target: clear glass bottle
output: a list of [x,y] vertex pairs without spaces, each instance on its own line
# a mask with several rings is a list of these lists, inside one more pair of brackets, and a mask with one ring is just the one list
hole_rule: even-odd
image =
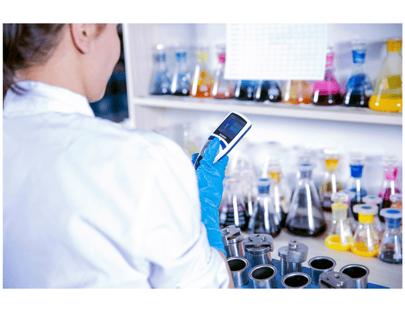
[[252,217],[250,218],[249,225],[249,233],[262,234],[269,234],[274,238],[279,234],[281,230],[281,226],[279,217],[276,213],[274,205],[269,192],[271,182],[270,179],[261,179],[257,182],[258,190],[258,194],[255,203]]
[[268,167],[268,175],[273,181],[270,188],[270,195],[274,203],[275,210],[281,221],[281,226],[284,227],[286,217],[289,211],[289,202],[291,198],[291,191],[287,183],[286,178],[282,174],[281,170],[281,166],[278,158],[274,158],[269,160]]
[[215,70],[214,75],[214,82],[212,90],[212,97],[218,99],[226,99],[233,98],[234,96],[235,84],[232,80],[228,80],[224,78],[225,67],[226,57],[226,48],[225,44],[220,44],[216,45],[218,57],[218,64]]
[[263,81],[259,81],[257,88],[254,95],[254,100],[257,102],[264,102],[268,101],[273,102],[280,102],[281,100],[281,91],[279,87],[277,82],[275,81],[261,80]]
[[386,229],[383,235],[379,252],[379,259],[386,262],[391,263],[402,263],[402,232],[400,229],[402,217],[402,210],[398,209],[390,208],[382,209],[380,213],[385,219],[386,221]]
[[[380,196],[383,200],[382,204],[379,209],[386,208],[391,208],[391,203],[390,196],[394,194],[400,194],[402,193],[399,181],[398,180],[398,158],[394,155],[384,155],[383,157],[384,175],[384,179],[381,187],[379,193],[379,198]],[[380,216],[380,220],[384,223],[384,217]]]
[[355,193],[351,191],[346,190],[342,190],[337,193],[338,194],[346,194],[348,199],[347,200],[348,209],[347,214],[347,218],[353,234],[354,234],[357,227],[357,223],[358,223],[355,219],[353,215],[352,209],[350,209],[352,200],[354,199],[355,195]]
[[249,216],[244,204],[241,192],[239,185],[239,181],[233,177],[226,177],[224,180],[224,188],[223,199],[220,205],[220,210],[219,214],[220,226],[221,229],[226,227],[230,225],[234,225],[244,231],[247,229],[249,221]]
[[373,219],[378,210],[377,206],[373,205],[366,205],[359,204],[354,206],[354,212],[358,213],[359,221],[354,237],[354,243],[351,247],[351,251],[355,254],[364,257],[373,257],[378,255],[380,243],[378,233],[373,224]]
[[331,202],[332,204],[331,195],[340,191],[344,189],[337,174],[338,168],[339,158],[338,151],[330,149],[325,149],[324,151],[325,171],[323,180],[320,191],[321,201],[323,210],[330,212],[331,210]]
[[347,217],[348,209],[348,195],[344,193],[334,193],[331,197],[333,202],[331,205],[333,219],[331,223],[329,232],[325,240],[326,245],[330,248],[335,250],[342,251],[346,251],[350,250],[351,246],[354,242],[351,227],[349,221]]
[[[382,199],[379,197],[375,195],[365,195],[362,200],[364,204],[370,205],[374,205],[378,207],[378,211],[382,211],[381,210]],[[376,228],[378,232],[379,238],[381,240],[385,229],[384,225],[378,217],[374,217],[373,220],[374,227]]]
[[311,102],[312,91],[311,86],[308,81],[294,81],[290,80],[285,83],[284,89],[282,93],[282,98],[284,103],[297,104],[310,104]]
[[153,55],[153,60],[154,60],[151,78],[149,85],[149,93],[152,95],[165,95],[170,94],[171,80],[170,74],[167,66],[166,59],[166,49],[164,45],[160,44],[154,48]]
[[402,111],[402,58],[401,54],[402,42],[402,38],[394,38],[386,41],[387,49],[387,54],[377,80],[376,86],[369,102],[369,108],[373,110],[391,112],[397,112]]
[[189,95],[191,74],[187,62],[187,53],[185,49],[180,47],[175,53],[176,59],[176,63],[173,75],[171,86],[171,93],[174,95]]
[[326,223],[324,217],[318,192],[312,179],[312,173],[314,165],[308,161],[302,161],[299,164],[299,171],[296,186],[293,192],[292,199],[290,205],[290,210],[286,219],[286,228],[293,234],[301,236],[317,236],[323,233],[326,229]]
[[254,99],[254,96],[258,85],[258,81],[243,80],[239,80],[236,85],[234,95],[235,98],[239,100],[249,101]]
[[254,203],[257,191],[256,180],[254,170],[251,163],[247,157],[239,157],[233,170],[233,174],[239,182],[239,186],[241,190],[244,205],[249,216],[252,216]]
[[354,40],[352,43],[352,51],[353,63],[350,76],[346,86],[346,92],[343,100],[343,104],[348,107],[368,107],[369,99],[373,92],[373,87],[370,81],[365,65],[365,57],[366,51],[365,46],[365,42],[360,40]]
[[338,82],[335,76],[335,69],[333,65],[334,57],[333,45],[329,45],[327,49],[326,62],[325,76],[323,81],[316,81],[314,86],[312,95],[311,99],[311,103],[318,105],[338,105],[342,104],[343,99],[340,91],[340,87]]
[[349,180],[347,189],[355,194],[354,198],[352,199],[351,206],[352,213],[356,221],[358,220],[358,216],[353,209],[354,205],[363,203],[362,198],[367,195],[367,192],[364,185],[365,183],[362,177],[364,165],[364,161],[365,157],[360,153],[352,153],[350,156],[350,168],[351,176]]
[[211,96],[212,87],[214,82],[208,68],[208,47],[198,47],[196,52],[197,62],[194,71],[191,83],[190,95],[193,97],[202,98],[210,98]]

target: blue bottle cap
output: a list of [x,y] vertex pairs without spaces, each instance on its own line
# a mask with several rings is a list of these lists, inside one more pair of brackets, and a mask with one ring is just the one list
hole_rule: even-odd
[[263,179],[259,179],[257,183],[258,187],[258,190],[259,194],[268,194],[269,192],[271,182],[270,179],[266,178],[261,178]]
[[176,58],[178,62],[184,62],[186,59],[186,52],[182,51],[183,52],[177,52],[176,54]]
[[361,178],[362,176],[363,165],[350,165],[351,169],[351,176],[355,178]]
[[385,217],[388,228],[399,228],[401,224],[402,215],[402,211],[399,209],[397,209],[391,208],[381,209],[380,214],[381,216]]
[[353,58],[353,62],[356,63],[360,64],[365,62],[365,50],[361,49],[357,50],[353,50],[352,53]]

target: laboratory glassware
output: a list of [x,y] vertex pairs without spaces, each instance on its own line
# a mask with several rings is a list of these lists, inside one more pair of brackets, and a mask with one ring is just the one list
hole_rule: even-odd
[[369,108],[373,110],[391,112],[397,112],[402,111],[402,57],[400,52],[402,47],[402,39],[398,38],[386,40],[387,54],[379,74],[374,91],[369,101]]
[[352,232],[347,216],[348,209],[349,207],[347,203],[348,199],[348,195],[344,193],[333,193],[332,196],[332,217],[333,219],[331,223],[329,232],[325,240],[326,245],[330,248],[335,250],[342,251],[349,251],[353,242],[353,236]]
[[297,104],[310,104],[311,102],[312,91],[311,86],[308,81],[296,80],[288,80],[285,85],[282,94],[282,98],[284,103]]
[[351,210],[354,217],[357,222],[358,216],[353,209],[354,205],[363,203],[362,198],[367,195],[367,192],[364,185],[365,183],[362,177],[364,165],[364,161],[365,157],[360,153],[352,153],[350,156],[350,168],[351,176],[349,180],[347,190],[354,192],[355,195],[351,202]]
[[258,81],[243,80],[239,80],[236,85],[234,95],[235,98],[239,100],[253,100],[258,85]]
[[377,230],[375,228],[373,222],[374,215],[378,213],[378,207],[374,205],[359,204],[354,206],[354,212],[358,213],[359,222],[356,231],[354,235],[354,242],[351,247],[351,250],[354,254],[365,257],[373,257],[378,255],[380,243]]
[[257,181],[258,190],[258,194],[255,203],[252,217],[250,218],[249,225],[248,229],[249,233],[260,234],[268,234],[275,238],[281,231],[281,221],[280,217],[276,213],[274,205],[269,193],[270,186],[271,180],[263,178]]
[[195,138],[193,135],[193,129],[191,124],[189,123],[185,123],[181,125],[182,129],[182,147],[185,153],[190,157],[194,154],[199,152],[195,143]]
[[355,195],[355,193],[351,191],[346,190],[342,190],[337,193],[338,194],[346,194],[348,197],[347,203],[348,207],[347,214],[348,221],[350,225],[353,235],[357,227],[357,222],[354,217],[351,207],[352,200],[354,199]]
[[176,52],[175,51],[176,61],[171,86],[171,93],[174,95],[189,95],[191,74],[187,62],[187,54],[186,50],[182,48],[178,48]]
[[343,103],[345,106],[352,107],[368,107],[369,99],[373,92],[373,87],[370,81],[365,65],[365,57],[366,51],[365,46],[365,42],[360,40],[354,40],[352,43],[352,54],[353,62],[350,77],[346,85],[346,92],[344,96]]
[[249,222],[249,216],[245,207],[243,203],[243,199],[241,195],[240,189],[239,182],[236,178],[229,176],[224,178],[224,187],[223,198],[220,207],[219,217],[221,229],[231,225],[234,225],[244,231],[247,229]]
[[324,158],[326,169],[324,175],[323,181],[321,186],[320,193],[323,211],[331,211],[331,196],[336,193],[344,189],[343,188],[342,184],[339,180],[337,174],[339,161],[338,151],[330,149],[324,149]]
[[276,213],[279,217],[281,221],[280,224],[283,228],[285,225],[285,220],[287,215],[289,211],[289,202],[291,198],[291,191],[287,183],[286,178],[282,175],[280,163],[278,158],[273,158],[275,159],[269,161],[268,166],[268,175],[273,181],[270,187],[270,196],[274,203]]
[[393,194],[391,195],[390,196],[391,204],[390,208],[401,209],[402,211],[402,194]]
[[343,99],[340,91],[340,87],[338,82],[335,76],[335,69],[333,65],[334,57],[333,45],[329,45],[327,50],[326,61],[326,66],[325,73],[323,81],[316,81],[314,86],[312,95],[311,99],[311,103],[318,105],[338,105],[342,104]]
[[280,102],[281,100],[281,91],[276,81],[263,80],[258,83],[258,85],[254,95],[254,100],[258,102],[263,102],[267,101],[274,102]]
[[[384,175],[384,179],[381,187],[379,192],[379,196],[383,199],[380,209],[385,208],[390,208],[391,204],[390,196],[394,194],[400,194],[402,193],[400,185],[398,179],[398,158],[394,155],[384,155],[383,158]],[[384,217],[380,216],[380,220],[384,222]]]
[[192,78],[191,85],[190,94],[192,97],[203,98],[207,98],[211,97],[212,86],[214,82],[208,68],[208,47],[197,47],[196,55],[197,61]]
[[326,229],[326,224],[323,213],[318,192],[312,179],[312,171],[315,166],[307,161],[301,161],[299,164],[299,170],[297,182],[293,193],[290,205],[290,210],[286,219],[286,227],[291,233],[302,236],[317,236],[323,233]]
[[386,208],[381,210],[380,214],[384,216],[386,221],[386,229],[383,235],[379,252],[379,259],[386,262],[393,263],[402,263],[402,233],[401,228],[402,210],[398,209],[390,208]]
[[[378,196],[369,194],[363,197],[362,201],[366,204],[376,205],[378,208],[378,212],[382,211],[381,210],[382,198],[381,198]],[[373,219],[373,223],[378,232],[379,236],[380,241],[381,240],[384,230],[385,230],[384,225],[381,221],[379,217],[374,217]]]
[[166,52],[167,50],[165,46],[160,44],[154,48],[153,55],[153,66],[151,78],[149,86],[149,93],[152,95],[165,95],[170,94],[171,80],[170,74],[167,66],[166,59]]
[[228,80],[224,78],[225,69],[226,55],[226,46],[223,44],[216,45],[218,57],[218,63],[214,73],[214,82],[212,90],[212,97],[218,99],[226,99],[233,98],[234,94],[235,86],[234,82],[232,80]]
[[254,170],[250,161],[245,157],[239,157],[236,163],[235,167],[233,171],[233,175],[237,177],[240,182],[241,190],[245,206],[249,216],[252,216],[254,203],[257,191],[255,175]]

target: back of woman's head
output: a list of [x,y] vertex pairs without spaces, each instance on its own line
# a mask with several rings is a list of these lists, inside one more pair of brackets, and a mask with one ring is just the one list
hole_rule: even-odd
[[64,24],[3,24],[3,89],[6,90],[11,87],[13,91],[18,92],[12,85],[16,80],[19,71],[27,69],[34,66],[43,64],[51,57],[53,52],[60,42],[62,38],[62,33],[66,25]]

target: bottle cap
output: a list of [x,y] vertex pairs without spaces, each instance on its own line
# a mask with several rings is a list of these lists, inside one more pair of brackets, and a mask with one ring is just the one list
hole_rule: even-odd
[[401,224],[402,214],[402,210],[398,209],[391,208],[381,209],[380,214],[381,216],[385,217],[388,228],[399,228]]
[[208,58],[208,53],[204,51],[197,51],[196,54],[198,63],[206,63],[206,62]]
[[335,201],[338,202],[347,202],[349,198],[349,195],[345,193],[337,192],[339,193],[334,193],[331,195],[331,199],[334,203]]
[[265,194],[269,193],[269,190],[271,182],[270,179],[264,178],[257,180],[258,190],[259,194]]
[[349,199],[352,200],[356,195],[356,193],[352,191],[346,190],[342,190],[336,193],[342,193],[347,194]]
[[356,204],[358,205],[354,205],[353,210],[354,212],[359,214],[359,221],[362,223],[372,223],[374,215],[378,212],[378,208],[376,205],[370,204]]
[[391,38],[393,39],[389,39],[386,41],[387,47],[387,51],[390,52],[399,52],[401,50],[402,46],[402,40],[398,38]]
[[380,205],[382,202],[382,198],[379,197],[375,195],[367,195],[362,198],[362,201],[366,204]]
[[363,165],[357,164],[359,165],[351,164],[350,166],[351,172],[351,176],[355,178],[361,178],[362,176]]
[[392,166],[396,165],[396,164],[398,160],[397,156],[390,154],[386,154],[388,155],[384,155],[382,159],[385,166],[389,166],[392,165]]
[[391,194],[390,197],[390,201],[392,202],[401,201],[402,203],[402,194],[394,193],[396,194]]

